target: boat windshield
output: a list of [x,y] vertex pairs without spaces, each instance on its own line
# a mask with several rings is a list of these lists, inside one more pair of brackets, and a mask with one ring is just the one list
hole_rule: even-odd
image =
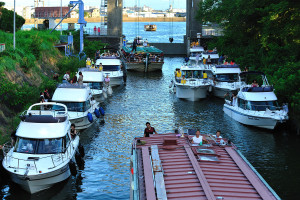
[[[58,102],[61,103],[67,106],[69,112],[70,111],[81,112],[85,112],[87,110],[91,107],[89,101],[85,101],[87,102]],[[52,109],[57,111],[61,111],[61,107],[56,106],[58,105],[53,105]]]
[[103,87],[103,82],[91,82],[89,83],[85,83],[86,85],[92,89],[102,89]]
[[279,109],[278,102],[276,101],[248,101],[248,107],[252,109],[250,110],[262,111],[266,111],[266,109],[273,110],[277,110]]
[[203,74],[202,70],[183,70],[182,73],[182,75],[185,75],[185,78],[203,78]]
[[216,76],[216,80],[218,81],[225,82],[234,82],[238,81],[238,74],[217,74]]
[[36,154],[51,154],[62,153],[64,148],[64,142],[63,138],[47,139],[34,139],[18,137],[15,146],[15,152],[21,153]]
[[104,65],[103,67],[103,71],[119,71],[120,70],[120,66],[118,65]]

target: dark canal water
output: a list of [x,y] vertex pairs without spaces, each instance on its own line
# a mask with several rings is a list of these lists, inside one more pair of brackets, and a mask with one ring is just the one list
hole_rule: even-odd
[[222,110],[223,100],[211,98],[198,102],[190,102],[176,99],[168,87],[175,68],[181,64],[183,58],[166,58],[163,72],[146,74],[136,73],[128,73],[128,81],[126,86],[114,89],[113,96],[106,100],[104,106],[106,110],[105,123],[96,124],[81,135],[81,140],[86,149],[85,168],[77,178],[71,178],[67,181],[35,196],[30,196],[16,187],[10,187],[5,183],[1,188],[2,199],[99,199],[104,200],[129,199],[129,190],[130,184],[129,179],[130,145],[134,136],[142,136],[146,121],[150,121],[159,133],[177,128],[181,126],[187,128],[200,128],[203,133],[214,133],[219,128],[222,132],[223,136],[231,139],[239,148],[244,155],[278,194],[283,199],[300,199],[299,187],[300,183],[300,137],[288,132],[283,128],[274,131],[270,131],[244,126],[226,116]]

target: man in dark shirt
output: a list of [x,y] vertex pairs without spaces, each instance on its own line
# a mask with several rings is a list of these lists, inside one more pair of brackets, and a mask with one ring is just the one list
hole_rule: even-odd
[[155,130],[155,128],[151,127],[150,123],[148,121],[146,124],[147,128],[146,126],[144,133],[144,137],[149,137],[150,134],[153,134],[153,131],[156,135],[157,133]]

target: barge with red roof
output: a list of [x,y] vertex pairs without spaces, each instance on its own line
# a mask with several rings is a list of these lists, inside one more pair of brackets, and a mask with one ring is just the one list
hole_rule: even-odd
[[176,200],[203,200],[207,199],[212,200],[251,200],[258,199],[271,200],[280,198],[246,159],[240,152],[233,143],[226,139],[217,139],[211,135],[201,135],[206,137],[206,144],[196,146],[191,141],[193,135],[188,132],[181,135],[176,133],[160,134],[155,134],[148,137],[135,138],[132,145],[131,168],[131,192],[130,196],[132,200],[165,200],[169,199]]

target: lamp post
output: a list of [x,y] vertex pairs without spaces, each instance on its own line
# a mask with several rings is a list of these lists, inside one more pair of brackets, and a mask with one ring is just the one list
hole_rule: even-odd
[[16,22],[15,13],[15,0],[14,1],[14,20],[13,24],[14,22],[13,31],[13,44],[14,50],[16,45],[15,42],[16,44],[15,37],[15,26]]

